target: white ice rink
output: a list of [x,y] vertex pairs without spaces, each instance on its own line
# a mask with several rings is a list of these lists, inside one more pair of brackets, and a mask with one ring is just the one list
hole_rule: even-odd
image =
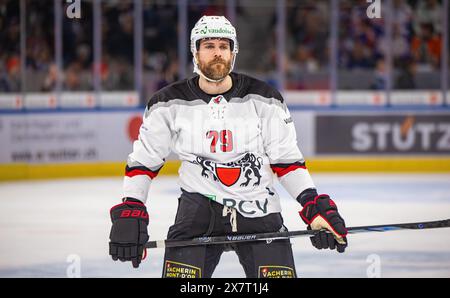
[[[109,208],[120,201],[122,178],[98,179],[83,179],[0,183],[0,277],[64,277],[79,272],[82,277],[161,277],[163,249],[148,249],[148,256],[138,269],[133,269],[130,263],[113,262],[108,255],[108,239],[110,227]],[[344,255],[333,251],[321,251],[313,249],[308,238],[292,239],[298,275],[302,277],[366,277],[378,274],[382,277],[450,277],[450,228],[429,230],[358,234],[350,236],[348,249]],[[335,200],[348,226],[435,220],[450,218],[450,175],[430,175],[312,174],[320,192],[329,193]],[[164,239],[168,229],[174,219],[179,191],[176,178],[157,177],[152,186],[147,204],[150,217],[149,231],[151,240]],[[306,229],[298,216],[299,204],[279,188],[282,198],[283,214],[286,226],[291,230]],[[244,277],[244,273],[234,252],[225,252],[213,277]]]

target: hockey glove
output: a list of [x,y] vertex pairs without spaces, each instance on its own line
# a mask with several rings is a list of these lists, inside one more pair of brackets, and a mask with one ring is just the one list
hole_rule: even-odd
[[128,198],[122,203],[111,208],[110,213],[112,224],[110,235],[109,249],[109,253],[114,261],[118,260],[123,261],[131,261],[134,268],[138,268],[140,263],[143,258],[144,249],[144,245],[149,239],[147,228],[149,221],[149,217],[145,206],[141,201]]
[[347,245],[347,230],[343,219],[338,212],[337,206],[329,196],[325,194],[317,195],[316,189],[308,189],[301,194],[297,200],[302,204],[303,208],[299,213],[304,222],[308,225],[308,229],[315,230],[321,230],[319,233],[311,237],[312,245],[318,249],[336,249],[340,253],[344,252]]

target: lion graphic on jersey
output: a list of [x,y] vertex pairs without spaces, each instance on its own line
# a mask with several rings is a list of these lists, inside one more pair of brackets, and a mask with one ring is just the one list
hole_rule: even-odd
[[256,186],[260,184],[261,178],[260,170],[263,163],[261,157],[257,157],[252,153],[246,153],[240,160],[227,163],[217,163],[199,156],[192,163],[200,165],[202,169],[201,175],[206,178],[211,178],[215,181],[219,180],[223,184],[229,187],[235,184],[243,174],[245,181],[239,185],[242,187],[247,187],[252,180],[256,179],[252,186]]

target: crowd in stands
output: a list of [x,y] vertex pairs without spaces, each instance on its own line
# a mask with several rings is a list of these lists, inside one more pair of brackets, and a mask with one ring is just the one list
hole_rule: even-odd
[[20,22],[19,1],[1,1],[0,4],[0,92],[11,92],[20,90],[20,51]]
[[[385,16],[390,13],[392,21],[391,33],[392,39],[388,41],[385,22],[387,18],[367,18],[367,11],[368,4],[366,0],[339,0],[338,51],[337,60],[339,72],[356,71],[372,71],[374,75],[372,89],[384,89],[386,84],[384,77],[386,70],[385,59],[389,50],[395,72],[394,87],[398,89],[415,89],[413,77],[416,72],[440,72],[442,53],[442,3],[438,0],[392,0],[392,11],[386,11],[386,5],[381,5],[381,16]],[[292,1],[288,17],[288,30],[294,41],[289,53],[288,73],[294,82],[307,73],[314,73],[320,71],[328,71],[330,47],[329,41],[330,31],[330,2],[325,0],[307,0],[305,1]]]
[[[438,0],[392,0],[392,41],[388,42],[384,18],[368,18],[366,12],[368,4],[366,0],[339,0],[338,52],[337,59],[339,72],[368,71],[373,74],[372,89],[382,89],[386,87],[386,71],[385,58],[390,50],[392,54],[393,68],[396,72],[395,89],[415,89],[414,76],[417,72],[440,72],[442,32],[449,28],[442,28],[442,3]],[[82,1],[82,20],[63,18],[62,37],[63,50],[62,71],[58,70],[55,61],[54,0],[26,0],[26,83],[28,91],[53,91],[59,78],[62,82],[62,90],[93,90],[93,14],[91,1]],[[305,75],[330,72],[330,33],[331,5],[329,0],[287,0],[286,4],[287,22],[286,72],[290,88],[299,89],[305,88],[301,82]],[[143,59],[144,83],[147,89],[156,90],[178,79],[177,36],[178,11],[175,0],[143,0]],[[133,1],[108,0],[102,2],[102,60],[99,66],[102,90],[134,89],[134,12]],[[20,0],[0,0],[0,92],[17,92],[21,91],[20,28]],[[190,29],[201,15],[226,14],[226,1],[188,0],[188,21]],[[261,61],[261,65],[274,65],[266,61]],[[382,5],[382,15],[387,13]],[[273,32],[276,24],[271,22]]]

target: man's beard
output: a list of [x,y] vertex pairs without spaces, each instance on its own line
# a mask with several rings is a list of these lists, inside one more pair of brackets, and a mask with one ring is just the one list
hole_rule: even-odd
[[214,80],[218,80],[218,81],[222,80],[229,74],[231,67],[231,60],[227,61],[221,58],[215,58],[214,60],[207,63],[203,63],[200,61],[198,61],[198,66],[201,72],[208,78]]

